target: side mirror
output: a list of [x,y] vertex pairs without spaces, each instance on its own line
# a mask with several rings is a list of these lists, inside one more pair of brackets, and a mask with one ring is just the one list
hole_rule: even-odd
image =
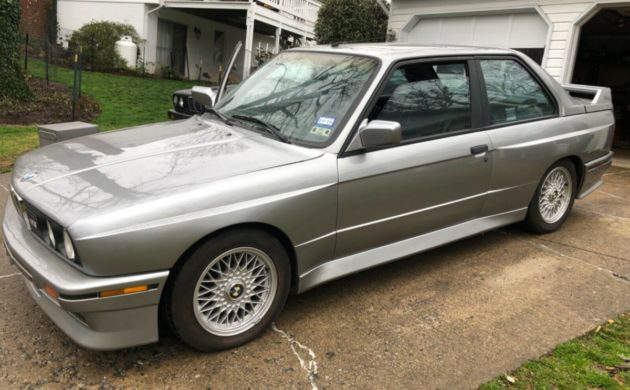
[[401,126],[398,122],[379,120],[373,120],[366,124],[366,125],[359,129],[359,135],[362,146],[366,149],[372,149],[385,146],[396,145],[400,143],[401,139]]
[[212,108],[214,106],[216,99],[216,92],[212,88],[208,87],[197,86],[193,86],[192,91],[192,97],[194,101],[208,108]]

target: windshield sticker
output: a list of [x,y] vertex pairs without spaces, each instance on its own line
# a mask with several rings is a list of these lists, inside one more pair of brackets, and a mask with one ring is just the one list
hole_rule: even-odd
[[313,134],[324,137],[328,138],[332,134],[332,130],[330,128],[314,126],[310,131],[311,134]]
[[315,127],[319,127],[330,128],[334,125],[336,119],[337,118],[333,117],[322,116],[317,119]]

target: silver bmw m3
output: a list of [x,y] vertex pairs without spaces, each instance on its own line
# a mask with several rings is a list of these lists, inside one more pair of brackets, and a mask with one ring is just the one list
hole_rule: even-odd
[[[315,47],[285,51],[219,99],[210,93],[205,114],[187,119],[99,134],[50,145],[25,154],[16,161],[12,181],[12,202],[8,202],[2,230],[10,257],[23,274],[30,295],[69,337],[89,349],[110,350],[158,341],[158,321],[163,319],[186,344],[205,351],[235,347],[260,335],[279,313],[289,293],[299,293],[331,280],[492,229],[519,222],[541,235],[558,229],[568,217],[575,200],[590,194],[601,184],[604,171],[611,165],[614,124],[610,89],[558,83],[528,57],[507,49],[366,44]],[[203,89],[192,92],[203,103]]]

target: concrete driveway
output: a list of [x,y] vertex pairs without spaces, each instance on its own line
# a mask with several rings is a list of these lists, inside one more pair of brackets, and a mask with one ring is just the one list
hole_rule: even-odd
[[[587,199],[576,202],[572,215],[561,231],[545,236],[531,235],[514,226],[469,239],[319,287],[303,295],[291,298],[277,322],[277,329],[267,331],[263,337],[243,347],[222,353],[202,354],[189,350],[167,334],[159,344],[116,352],[100,353],[79,349],[32,303],[15,268],[10,266],[4,252],[0,255],[0,387],[59,388],[138,388],[142,387],[197,388],[399,388],[471,388],[548,351],[557,344],[575,337],[630,308],[630,169],[614,168],[607,173],[605,186]],[[9,177],[0,175],[0,202],[4,211]]]

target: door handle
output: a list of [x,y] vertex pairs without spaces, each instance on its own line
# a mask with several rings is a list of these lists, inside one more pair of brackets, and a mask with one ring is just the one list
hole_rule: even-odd
[[474,146],[470,148],[470,151],[472,155],[480,155],[485,153],[489,151],[488,145],[484,144],[485,145],[480,145]]

